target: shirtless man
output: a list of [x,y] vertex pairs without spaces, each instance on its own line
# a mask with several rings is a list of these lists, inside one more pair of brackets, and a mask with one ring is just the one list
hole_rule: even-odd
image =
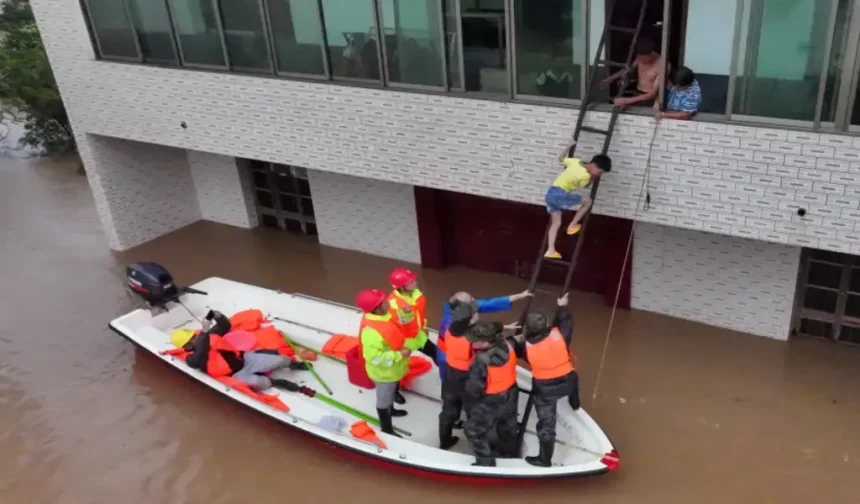
[[[631,97],[620,96],[614,99],[614,105],[621,107],[637,104],[650,107],[658,96],[660,83],[664,69],[664,60],[656,50],[653,42],[646,37],[638,41],[636,48],[636,57],[630,69],[636,69],[638,75],[637,94]],[[611,75],[602,81],[600,85],[605,85],[621,78],[627,70],[623,69]]]

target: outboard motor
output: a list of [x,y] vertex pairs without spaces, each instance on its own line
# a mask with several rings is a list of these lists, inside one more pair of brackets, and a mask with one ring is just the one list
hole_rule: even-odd
[[182,292],[176,285],[171,274],[161,265],[151,262],[143,262],[129,265],[126,270],[128,285],[132,292],[139,296],[151,306],[158,306],[177,299]]

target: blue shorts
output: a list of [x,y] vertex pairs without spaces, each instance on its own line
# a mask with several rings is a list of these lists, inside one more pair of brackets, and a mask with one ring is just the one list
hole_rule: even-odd
[[561,188],[556,186],[551,186],[548,190],[545,196],[546,206],[549,213],[557,211],[563,211],[570,210],[574,207],[581,204],[583,198],[579,193],[573,192],[568,192]]

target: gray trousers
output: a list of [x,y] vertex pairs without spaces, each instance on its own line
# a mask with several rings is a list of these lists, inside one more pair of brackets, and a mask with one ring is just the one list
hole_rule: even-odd
[[393,407],[398,385],[399,382],[375,382],[376,404],[377,409],[387,409]]
[[234,378],[248,385],[254,390],[261,391],[270,388],[272,384],[271,380],[262,374],[287,367],[291,363],[291,359],[278,354],[251,352],[244,353],[244,363],[243,368],[233,374]]

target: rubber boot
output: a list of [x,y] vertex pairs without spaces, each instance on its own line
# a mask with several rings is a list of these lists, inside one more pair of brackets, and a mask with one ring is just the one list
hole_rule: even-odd
[[452,429],[459,430],[463,429],[465,424],[463,420],[457,420],[454,424]]
[[288,367],[291,370],[308,370],[310,366],[306,363],[297,361],[291,361]]
[[400,410],[396,409],[392,406],[390,409],[391,415],[394,417],[402,417],[407,416],[408,412],[404,410]]
[[440,420],[439,427],[440,449],[447,450],[454,446],[459,440],[459,436],[453,436],[452,434],[453,428],[449,425],[445,425]]
[[384,433],[398,437],[402,437],[394,431],[392,422],[392,418],[391,409],[377,409],[381,429]]
[[580,408],[580,404],[579,397],[577,396],[569,395],[568,398],[569,405],[571,406],[574,411],[578,410]]
[[406,403],[405,397],[401,394],[399,383],[398,385],[395,394],[395,403],[397,404],[401,404],[401,405]]
[[546,467],[550,467],[552,464],[552,457],[554,452],[555,442],[554,441],[540,441],[539,446],[539,453],[537,457],[530,456],[526,457],[525,461],[533,466]]
[[476,462],[471,465],[473,466],[496,467],[496,459],[493,457],[476,457]]

